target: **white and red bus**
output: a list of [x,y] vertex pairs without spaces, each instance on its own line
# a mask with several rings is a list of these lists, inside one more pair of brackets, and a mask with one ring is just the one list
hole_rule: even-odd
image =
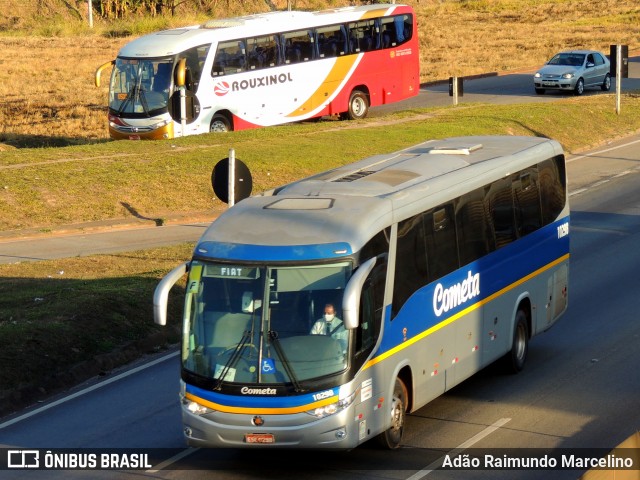
[[312,12],[280,11],[234,18],[213,20],[203,25],[157,32],[134,40],[123,47],[115,60],[100,67],[96,72],[96,84],[100,85],[101,70],[113,65],[109,90],[109,132],[113,139],[161,139],[217,131],[229,131],[281,124],[332,115],[347,119],[360,119],[366,116],[370,107],[398,101],[419,94],[419,59],[416,17],[412,8],[406,5],[378,4]]

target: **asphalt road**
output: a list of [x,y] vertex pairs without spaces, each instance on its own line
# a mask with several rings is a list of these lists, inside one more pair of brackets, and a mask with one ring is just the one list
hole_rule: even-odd
[[[476,452],[467,448],[537,447],[543,449],[613,447],[640,428],[640,376],[637,372],[637,360],[640,353],[640,327],[637,310],[637,293],[640,289],[640,148],[640,140],[629,140],[608,146],[609,151],[570,160],[570,175],[589,180],[572,193],[570,309],[555,327],[532,340],[526,369],[517,376],[505,375],[489,367],[408,417],[403,448],[394,452],[381,451],[368,445],[343,453],[216,450],[184,449],[177,398],[178,382],[178,360],[175,351],[92,385],[60,399],[0,423],[0,445],[27,448],[167,448],[160,452],[167,461],[145,472],[11,471],[2,478],[139,478],[196,479],[205,478],[228,479],[265,478],[354,479],[371,478],[411,480],[428,479],[540,479],[540,471],[435,471],[446,452]],[[544,471],[544,479],[575,479],[582,471]]]

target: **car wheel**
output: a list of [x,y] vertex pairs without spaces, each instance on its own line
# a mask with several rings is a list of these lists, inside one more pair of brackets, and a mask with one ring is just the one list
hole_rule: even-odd
[[543,94],[545,93],[545,89],[541,88],[535,88],[536,95],[537,94]]
[[604,91],[610,91],[611,87],[611,79],[609,74],[606,74],[602,85],[601,86],[601,90]]
[[581,77],[577,82],[575,87],[574,90],[575,95],[582,95],[584,92],[584,81]]
[[232,127],[231,123],[228,118],[224,115],[220,114],[213,115],[210,125],[210,132],[222,133],[232,131]]

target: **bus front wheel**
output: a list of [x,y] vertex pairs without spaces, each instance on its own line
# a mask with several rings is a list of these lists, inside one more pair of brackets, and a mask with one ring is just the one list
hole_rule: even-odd
[[516,314],[514,331],[511,349],[504,358],[504,364],[507,370],[511,373],[517,373],[523,370],[527,356],[528,350],[528,346],[529,332],[526,313],[522,310],[518,310]]
[[215,114],[212,119],[210,126],[210,132],[222,133],[232,131],[232,127],[231,123],[228,118],[224,115],[220,114]]
[[344,120],[356,120],[363,119],[368,115],[369,104],[367,95],[363,92],[359,90],[354,90],[350,96],[348,106],[348,111],[341,114],[340,118]]
[[403,381],[396,377],[393,394],[388,412],[391,417],[391,426],[378,436],[379,443],[386,449],[396,449],[400,447],[405,423],[407,403],[407,389]]

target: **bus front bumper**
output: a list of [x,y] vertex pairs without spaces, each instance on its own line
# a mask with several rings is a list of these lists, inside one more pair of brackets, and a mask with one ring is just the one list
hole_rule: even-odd
[[188,445],[200,447],[235,448],[304,448],[352,449],[362,442],[359,438],[359,423],[354,420],[354,412],[352,408],[348,408],[338,413],[324,418],[318,419],[304,413],[288,415],[259,415],[231,414],[216,412],[204,415],[195,415],[182,407],[183,433]]

